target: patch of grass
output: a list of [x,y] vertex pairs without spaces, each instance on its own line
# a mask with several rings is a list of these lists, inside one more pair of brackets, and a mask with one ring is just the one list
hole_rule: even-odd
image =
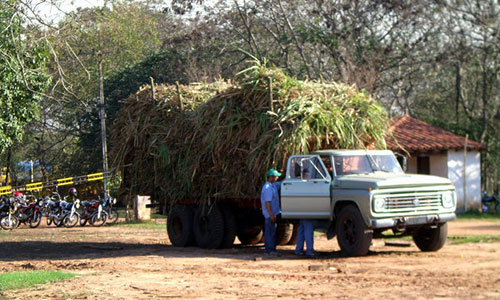
[[487,243],[500,242],[500,235],[451,235],[453,236],[448,236],[448,241],[452,244],[456,244],[475,243]]
[[163,223],[158,223],[154,221],[123,221],[125,222],[120,222],[113,224],[108,224],[108,226],[118,226],[135,228],[152,229],[164,229],[166,225]]
[[412,241],[412,237],[410,236],[401,236],[395,235],[391,232],[383,232],[382,235],[384,240],[395,240],[408,241]]
[[29,287],[38,284],[43,284],[71,278],[72,278],[78,275],[71,273],[66,273],[58,271],[30,271],[28,272],[12,272],[0,274],[0,291],[11,289],[16,289]]
[[151,218],[154,219],[166,219],[167,217],[166,215],[154,213],[155,214],[152,214]]
[[499,221],[500,223],[500,216],[499,214],[487,213],[483,213],[476,211],[471,211],[464,214],[457,215],[457,221],[480,220]]

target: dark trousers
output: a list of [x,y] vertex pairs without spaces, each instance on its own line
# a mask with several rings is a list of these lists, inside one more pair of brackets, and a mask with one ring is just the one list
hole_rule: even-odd
[[264,234],[265,248],[265,253],[269,253],[277,251],[276,250],[276,232],[277,224],[276,222],[272,222],[270,218],[265,218]]

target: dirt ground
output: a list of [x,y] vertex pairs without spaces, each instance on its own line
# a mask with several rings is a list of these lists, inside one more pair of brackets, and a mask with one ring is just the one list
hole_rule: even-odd
[[[293,246],[279,246],[280,257],[264,257],[262,246],[246,246],[236,245],[234,249],[218,250],[204,250],[196,248],[175,248],[170,245],[165,229],[140,229],[120,226],[60,228],[42,226],[36,229],[23,227],[11,232],[0,232],[0,272],[24,270],[58,270],[80,274],[72,279],[25,289],[5,291],[0,294],[1,299],[280,299],[500,299],[500,243],[473,243],[456,245],[448,244],[438,252],[428,253],[420,252],[412,242],[400,242],[400,246],[387,246],[383,240],[374,240],[370,253],[366,257],[346,258],[341,256],[335,240],[328,240],[322,235],[316,235],[315,247],[319,255],[313,259],[298,258],[293,253]],[[459,235],[500,234],[500,222],[490,221],[456,221],[449,224],[449,235]]]

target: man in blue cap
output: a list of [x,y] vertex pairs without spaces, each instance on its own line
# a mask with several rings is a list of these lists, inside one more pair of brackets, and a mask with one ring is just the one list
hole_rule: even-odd
[[276,255],[276,238],[277,216],[281,214],[279,199],[279,191],[282,183],[277,180],[282,174],[274,169],[270,169],[266,174],[267,180],[262,188],[261,195],[261,202],[262,210],[265,220],[264,234],[265,242],[265,254]]

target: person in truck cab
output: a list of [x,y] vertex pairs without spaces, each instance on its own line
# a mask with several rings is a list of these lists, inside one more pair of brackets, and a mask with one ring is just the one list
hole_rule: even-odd
[[264,234],[265,249],[264,254],[277,254],[276,249],[276,237],[277,219],[281,213],[279,201],[279,191],[282,183],[277,180],[282,174],[274,169],[270,169],[266,174],[267,180],[263,186],[261,192],[261,200],[262,212],[265,219]]

